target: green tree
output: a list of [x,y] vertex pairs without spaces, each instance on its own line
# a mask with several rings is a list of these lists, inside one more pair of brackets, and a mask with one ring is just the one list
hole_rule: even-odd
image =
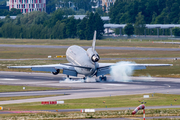
[[49,26],[47,27],[52,27],[57,23],[55,22],[60,21],[64,19],[64,12],[60,9],[56,10],[52,15],[51,13],[51,18],[50,19],[46,21],[45,25]]
[[84,17],[82,21],[77,25],[77,36],[78,36],[80,40],[86,39],[86,35],[85,37],[86,31],[86,24],[88,20],[87,17]]
[[172,32],[174,36],[180,36],[180,28],[176,27],[174,28],[173,28]]
[[155,24],[156,16],[157,18],[157,13],[155,11],[152,16],[152,20],[151,23],[154,24]]
[[84,9],[80,9],[74,12],[76,12],[76,15],[85,15],[86,13]]
[[97,7],[99,8],[96,8],[96,12],[100,15],[103,16],[104,14],[104,12],[102,8],[101,7]]
[[179,8],[180,4],[176,3],[173,3],[172,8],[171,6],[171,11],[169,15],[169,19],[170,19],[172,24],[175,23],[177,24],[179,19],[177,16],[179,15],[180,7]]
[[11,11],[10,9],[9,13],[11,16],[15,16],[19,14],[22,14],[20,9],[11,8]]
[[[73,0],[74,3],[78,10],[79,9],[84,9],[86,13],[86,11],[91,11],[91,3],[90,5],[91,0]],[[70,1],[68,0],[67,0],[68,2]]]
[[166,9],[164,9],[164,10],[160,15],[156,17],[155,24],[169,24],[168,16],[166,12]]
[[20,25],[21,24],[20,17],[17,16],[15,20],[13,21],[15,25]]
[[93,39],[94,29],[95,31],[94,26],[95,21],[94,18],[94,13],[91,12],[88,20],[87,19],[86,28],[86,34],[85,35],[87,40],[92,40]]
[[56,7],[55,4],[56,4],[60,1],[56,0],[47,0],[46,3],[46,12],[49,14],[54,12]]
[[53,28],[53,29],[52,33],[55,39],[63,39],[64,37],[63,28],[64,30],[65,24],[66,23],[61,23],[59,20]]
[[134,25],[135,33],[135,34],[140,35],[142,35],[144,32],[145,28],[145,24],[146,24],[144,20],[144,17],[141,12],[139,12],[136,18],[136,21]]
[[101,39],[101,38],[104,33],[104,28],[105,30],[104,26],[104,22],[103,21],[97,12],[96,12],[94,16],[94,30],[98,31],[97,32],[97,36],[96,34],[97,38],[97,39]]
[[[178,0],[116,0],[116,1],[112,7],[110,9],[109,15],[111,19],[111,23],[118,23],[116,24],[123,23],[135,23],[136,19],[136,17],[140,11],[144,17],[144,21],[148,24],[153,23],[161,24],[161,23],[165,24],[166,23],[170,23],[177,24],[178,21],[180,17],[179,10],[180,12],[180,1]],[[155,19],[157,19],[156,21],[155,23]]]
[[126,35],[130,36],[134,34],[134,28],[132,24],[130,23],[129,23],[125,26],[124,30],[125,34],[128,34]]
[[2,36],[2,37],[9,38],[14,38],[17,33],[18,32],[14,29],[19,26],[14,26],[13,23],[6,23],[4,24],[3,24],[1,28]]
[[10,15],[7,15],[4,20],[6,24],[7,23],[11,23],[13,21],[10,17]]
[[75,15],[76,14],[74,10],[71,8],[58,8],[62,10],[65,15]]
[[70,17],[69,19],[70,19],[68,23],[66,25],[66,32],[67,36],[71,38],[75,38],[77,35],[76,36],[77,31],[77,27],[76,20],[75,21],[74,17]]
[[0,9],[0,16],[5,16],[9,14],[9,11],[8,10]]
[[31,15],[33,12],[35,15],[33,19],[32,25],[33,24],[39,24],[37,25],[41,24],[45,24],[43,23],[50,18],[48,17],[47,13],[38,11],[33,11],[32,13],[31,11]]

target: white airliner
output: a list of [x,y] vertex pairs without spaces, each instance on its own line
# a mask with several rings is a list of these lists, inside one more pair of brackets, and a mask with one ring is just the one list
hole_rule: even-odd
[[[96,32],[95,30],[93,40],[92,47],[87,49],[87,51],[81,47],[76,45],[73,45],[68,48],[66,52],[66,57],[69,63],[63,64],[59,63],[61,64],[43,65],[25,66],[8,66],[8,68],[28,68],[32,70],[33,71],[40,71],[53,72],[51,73],[55,75],[59,74],[60,70],[64,70],[62,74],[66,74],[69,79],[69,76],[76,76],[76,78],[78,74],[85,75],[84,79],[85,81],[87,77],[91,77],[96,76],[96,77],[100,76],[99,79],[102,80],[106,80],[106,76],[103,76],[110,73],[111,67],[113,65],[115,65],[115,63],[99,63],[97,62],[101,59],[95,49],[96,36]],[[135,64],[131,63],[133,64],[126,64],[130,66],[131,66],[136,70],[142,69],[146,69],[146,67],[168,66],[172,66],[172,64]]]

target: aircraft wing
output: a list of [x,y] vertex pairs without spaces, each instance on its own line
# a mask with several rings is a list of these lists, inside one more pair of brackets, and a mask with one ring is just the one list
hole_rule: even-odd
[[[174,66],[171,64],[137,64],[131,63],[133,64],[129,63],[131,64],[122,64],[125,66],[132,66],[134,70],[139,70],[146,69],[146,67],[159,67],[170,66]],[[112,66],[116,64],[117,63],[99,63],[99,67],[97,71],[96,76],[105,75],[110,73],[111,67]]]
[[88,67],[78,66],[72,65],[71,63],[67,63],[65,64],[59,64],[45,65],[41,65],[25,66],[8,66],[8,68],[16,68],[27,69],[31,69],[33,71],[41,71],[50,72],[54,72],[54,73],[60,70],[61,69],[63,70],[63,74],[74,76],[77,76],[78,73],[77,72],[75,69],[75,67],[87,69],[92,69]]
[[28,69],[32,69],[32,71],[41,71],[52,72],[56,72],[57,69],[67,69],[74,70],[74,67],[61,64],[53,64],[51,65],[40,65],[26,66],[8,66],[8,68],[17,68]]

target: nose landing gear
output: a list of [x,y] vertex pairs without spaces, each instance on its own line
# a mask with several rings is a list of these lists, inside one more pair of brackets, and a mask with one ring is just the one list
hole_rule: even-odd
[[72,78],[69,77],[69,75],[67,75],[67,79],[71,80]]

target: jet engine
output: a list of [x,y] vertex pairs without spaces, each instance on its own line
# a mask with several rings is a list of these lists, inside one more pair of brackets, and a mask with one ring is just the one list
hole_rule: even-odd
[[87,53],[92,62],[97,62],[101,59],[100,58],[97,52],[95,50],[94,52],[92,48],[88,48],[87,51]]
[[56,72],[52,72],[53,75],[55,75],[59,74],[60,70],[58,69],[57,68]]

